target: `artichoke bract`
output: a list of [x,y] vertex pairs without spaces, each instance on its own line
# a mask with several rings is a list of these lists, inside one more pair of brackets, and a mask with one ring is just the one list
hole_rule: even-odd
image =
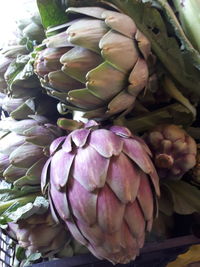
[[40,252],[44,256],[49,256],[53,255],[62,249],[66,243],[70,241],[70,236],[69,232],[65,230],[64,226],[61,224],[56,224],[51,215],[50,212],[43,214],[35,214],[28,218],[19,220],[17,223],[13,222],[9,222],[7,231],[11,237],[18,241],[18,244],[22,247],[26,249],[31,253]]
[[29,119],[18,121],[10,118],[6,118],[0,121],[0,174],[2,178],[9,182],[13,182],[15,185],[20,187],[24,185],[40,185],[40,177],[43,166],[47,159],[49,155],[48,147],[53,140],[61,135],[62,132],[60,128],[55,125],[51,123],[44,117],[35,115],[30,117]]
[[147,62],[154,62],[155,59],[151,52],[150,42],[137,28],[134,22],[131,18],[124,14],[98,7],[90,7],[72,8],[67,9],[67,13],[73,13],[83,16],[80,18],[48,30],[50,32],[57,33],[44,40],[45,50],[39,51],[35,63],[35,71],[41,79],[41,84],[46,88],[48,93],[61,101],[59,111],[62,113],[64,109],[79,110],[85,112],[85,117],[90,118],[98,118],[102,119],[117,114],[125,114],[133,109],[136,97],[143,90],[149,86],[151,79],[151,74]]
[[155,169],[150,158],[150,152],[143,140],[135,136],[125,127],[113,126],[109,128],[98,128],[98,124],[94,121],[90,121],[83,127],[73,131],[67,136],[60,137],[53,142],[50,147],[51,155],[43,168],[41,181],[43,192],[47,186],[49,180],[49,198],[52,203],[52,207],[55,211],[66,224],[71,233],[77,241],[84,245],[99,259],[106,259],[114,263],[126,263],[135,258],[139,253],[139,249],[143,246],[145,237],[145,232],[151,230],[153,220],[154,216],[157,211],[156,198],[159,193],[159,180]]
[[177,126],[172,124],[163,124],[165,125],[160,125],[156,127],[144,136],[146,142],[151,150],[156,168],[160,178],[175,179],[181,179],[184,174],[192,168],[193,168],[196,162],[197,145],[194,139],[188,134],[184,130]]
[[199,145],[198,143],[197,148],[196,163],[192,170],[191,171],[190,176],[191,174],[192,180],[192,181],[199,185],[200,185],[200,143]]

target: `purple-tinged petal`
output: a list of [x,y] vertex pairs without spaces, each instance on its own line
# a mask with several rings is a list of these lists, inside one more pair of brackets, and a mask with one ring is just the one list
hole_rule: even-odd
[[118,126],[114,125],[114,126],[109,127],[109,130],[116,134],[117,135],[121,136],[122,137],[126,137],[124,138],[128,137],[127,138],[132,136],[132,135],[131,131],[127,128],[126,127]]
[[138,238],[142,235],[143,235],[145,231],[146,223],[142,212],[137,200],[133,201],[135,202],[129,204],[126,206],[125,215],[125,220],[128,225],[132,235],[137,239]]
[[135,40],[137,41],[138,47],[140,51],[145,59],[146,61],[151,53],[151,44],[148,39],[143,33],[138,30],[137,31],[135,35]]
[[[108,256],[108,253],[112,253],[117,252],[120,250],[120,243],[121,233],[119,232],[111,234],[109,234],[103,231],[102,230],[98,225],[95,225],[91,227],[85,224],[81,224],[78,220],[77,222],[78,226],[81,231],[86,238],[95,249],[97,249],[97,253],[99,251],[99,247],[103,247],[101,248],[103,249],[100,254],[101,255],[104,257],[105,257],[105,252]],[[103,252],[104,256],[102,254]]]
[[125,209],[125,204],[122,203],[115,195],[110,188],[106,185],[100,191],[98,195],[97,206],[97,215],[98,223],[103,231],[110,234],[115,232],[119,230],[121,226]]
[[130,139],[123,139],[124,142],[123,151],[126,154],[142,169],[145,173],[151,173],[153,169],[153,165],[148,155],[141,144],[136,140],[132,138],[128,138]]
[[90,145],[100,154],[104,157],[107,158],[109,158],[114,155],[116,156],[120,154],[122,150],[123,146],[123,141],[120,137],[108,130],[104,129],[99,129],[91,132],[90,139]]
[[57,214],[54,204],[51,198],[50,189],[49,190],[48,194],[48,198],[50,205],[50,209],[52,217],[57,225],[58,224],[60,223],[58,216],[57,215]]
[[99,248],[95,247],[95,248],[89,244],[87,247],[93,255],[97,258],[101,260],[105,259],[104,258],[101,254],[101,257],[100,255],[96,250]]
[[153,171],[149,174],[150,178],[156,192],[157,196],[160,196],[160,188],[159,181],[159,177],[155,168],[154,169],[154,165],[152,170]]
[[62,149],[66,152],[68,153],[72,151],[72,143],[71,132],[66,138],[62,146]]
[[138,141],[143,147],[147,154],[151,157],[152,157],[152,152],[151,151],[143,139],[137,136],[134,136],[134,139]]
[[51,163],[51,171],[50,169],[51,175],[51,179],[58,190],[65,186],[68,180],[69,175],[71,168],[75,155],[76,154],[70,153],[66,153],[65,151],[61,150],[60,150],[56,152],[52,158]]
[[121,33],[121,34],[130,38],[134,38],[135,34],[136,34],[137,28],[133,20],[127,15],[115,11],[105,10],[102,15],[102,18],[105,19],[105,22],[109,27],[117,32]]
[[137,255],[139,251],[139,250],[136,239],[131,232],[129,225],[124,221],[122,225],[121,232],[123,233],[121,233],[124,240],[124,243],[125,247],[123,247],[127,250],[130,250],[131,249],[133,255]]
[[140,206],[143,212],[145,220],[148,221],[152,219],[153,218],[154,210],[154,201],[152,192],[151,187],[148,176],[145,173],[141,172],[141,179],[139,188],[137,198]]
[[141,237],[137,239],[137,241],[139,248],[142,248],[144,246],[145,238],[145,233],[142,234],[144,235],[139,236]]
[[96,127],[100,125],[94,120],[90,120],[86,123],[85,124],[84,128]]
[[68,221],[67,219],[66,224],[69,230],[75,239],[83,245],[88,246],[88,242],[86,238],[83,235],[79,229],[73,221],[72,223],[69,219]]
[[111,234],[110,233],[106,234],[105,233],[105,238],[103,243],[102,245],[105,250],[105,252],[110,253],[119,253],[121,250],[121,236],[122,238],[121,233],[121,226],[120,229],[117,231]]
[[63,220],[65,221],[71,217],[67,199],[66,190],[58,191],[56,188],[56,187],[52,181],[50,184],[50,193],[52,201],[54,205],[55,206],[58,213],[62,220]]
[[152,228],[153,224],[153,218],[151,218],[147,223],[147,227],[146,227],[148,232],[150,232]]
[[108,170],[107,177],[107,182],[112,190],[115,194],[118,199],[123,203],[133,202],[135,200],[139,186],[140,182],[140,173],[138,167],[134,164],[131,161],[125,154],[121,153],[119,156],[113,157],[111,158]]
[[81,222],[77,220],[76,222],[77,222],[78,227],[82,233],[85,238],[95,247],[97,246],[101,246],[103,244],[104,240],[104,233],[98,225],[96,224],[92,226],[91,227],[86,224],[82,224]]
[[70,181],[68,189],[67,188],[68,193],[68,197],[73,215],[82,223],[90,226],[96,223],[96,210],[97,196],[97,192],[92,193],[85,189],[79,182],[74,179],[70,179]]
[[87,18],[83,18],[81,19],[76,21],[68,28],[66,32],[68,36],[68,41],[74,45],[77,45],[88,49],[99,54],[100,54],[99,43],[100,40],[108,30],[108,29],[106,25],[103,21],[96,19]]
[[50,157],[46,162],[42,170],[41,177],[41,189],[42,193],[45,193],[47,184],[48,175],[48,171],[50,166],[51,160],[52,158]]
[[73,142],[74,142],[77,147],[82,147],[86,144],[88,137],[90,133],[90,129],[78,129],[74,131],[73,131],[71,135],[72,137]]
[[50,155],[52,155],[59,147],[64,141],[66,138],[66,136],[62,136],[54,140],[51,144],[49,149],[50,151]]
[[85,189],[89,191],[93,191],[98,188],[102,188],[104,186],[106,179],[109,162],[109,159],[103,157],[94,149],[90,146],[88,146],[84,148],[80,148],[77,150],[77,154],[74,161],[73,170],[73,176]]

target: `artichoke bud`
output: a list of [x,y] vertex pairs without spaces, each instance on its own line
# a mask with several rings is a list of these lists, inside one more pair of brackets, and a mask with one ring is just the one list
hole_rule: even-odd
[[41,173],[44,163],[49,155],[49,146],[52,141],[56,138],[62,135],[62,130],[57,126],[50,123],[48,119],[42,116],[37,115],[32,115],[31,118],[19,121],[15,121],[14,119],[8,118],[0,121],[0,172],[3,173],[3,178],[10,182],[14,182],[16,186],[31,185],[36,185],[40,184],[40,179]]
[[[99,118],[103,119],[121,114],[126,114],[133,109],[136,97],[144,90],[153,86],[153,79],[155,80],[155,73],[154,68],[150,65],[155,65],[155,61],[151,51],[150,43],[144,34],[138,30],[133,20],[128,15],[98,7],[91,7],[71,8],[67,9],[67,13],[72,13],[80,17],[65,24],[54,27],[50,29],[51,33],[61,31],[50,37],[45,40],[46,47],[43,51],[39,51],[34,64],[35,71],[40,78],[42,86],[46,89],[49,95],[56,98],[61,101],[61,105],[66,105],[66,108],[72,110],[76,109],[85,112],[85,117],[92,118]],[[123,106],[117,105],[123,101]],[[154,78],[150,79],[151,75]]]
[[68,232],[64,228],[62,224],[56,224],[53,220],[50,213],[49,212],[42,214],[35,214],[26,219],[20,219],[17,223],[11,222],[8,223],[8,230],[7,228],[8,233],[12,234],[18,242],[20,246],[26,249],[31,253],[40,252],[44,256],[49,257],[47,256],[52,256],[62,249],[67,242],[69,242],[70,237]]
[[51,207],[54,213],[58,215],[66,224],[74,238],[80,243],[85,246],[97,257],[101,259],[107,259],[113,263],[127,263],[135,258],[139,254],[139,249],[143,246],[145,237],[145,232],[151,230],[153,219],[157,212],[156,199],[160,194],[159,187],[159,180],[153,164],[150,157],[150,152],[143,140],[135,136],[126,128],[118,126],[113,126],[104,128],[94,121],[90,121],[77,127],[76,122],[70,124],[69,120],[61,119],[58,124],[65,128],[69,125],[72,131],[66,136],[60,137],[54,140],[50,146],[51,156],[44,166],[41,178],[41,185],[43,192],[46,190],[49,182],[49,196],[52,200]]
[[182,129],[175,125],[159,125],[153,129],[143,137],[149,146],[153,155],[155,165],[159,174],[160,178],[175,179],[181,179],[184,174],[194,167],[195,163],[196,163],[197,145],[194,139]]

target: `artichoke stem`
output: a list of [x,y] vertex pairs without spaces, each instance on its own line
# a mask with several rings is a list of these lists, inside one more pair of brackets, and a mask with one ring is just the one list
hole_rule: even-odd
[[173,158],[169,155],[165,154],[161,154],[157,155],[155,159],[155,163],[157,167],[162,168],[170,169],[172,166],[174,162]]

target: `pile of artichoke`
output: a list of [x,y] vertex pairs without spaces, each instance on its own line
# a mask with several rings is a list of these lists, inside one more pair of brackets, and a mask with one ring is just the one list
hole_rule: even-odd
[[0,132],[0,227],[13,240],[16,250],[13,266],[19,267],[49,259],[74,256],[83,253],[91,253],[99,259],[105,259],[114,264],[126,264],[135,259],[140,254],[140,250],[147,242],[178,236],[176,215],[182,216],[200,213],[199,160],[200,122],[198,117],[200,110],[200,72],[199,27],[192,26],[192,21],[200,24],[199,17],[194,20],[200,10],[200,5],[193,6],[192,0],[187,2],[177,0],[169,1],[133,0],[129,1],[115,0],[108,1],[74,0],[65,1],[57,0],[37,0],[38,9],[29,20],[19,20],[16,40],[8,40],[8,45],[1,48],[0,57],[0,103],[1,109]]

